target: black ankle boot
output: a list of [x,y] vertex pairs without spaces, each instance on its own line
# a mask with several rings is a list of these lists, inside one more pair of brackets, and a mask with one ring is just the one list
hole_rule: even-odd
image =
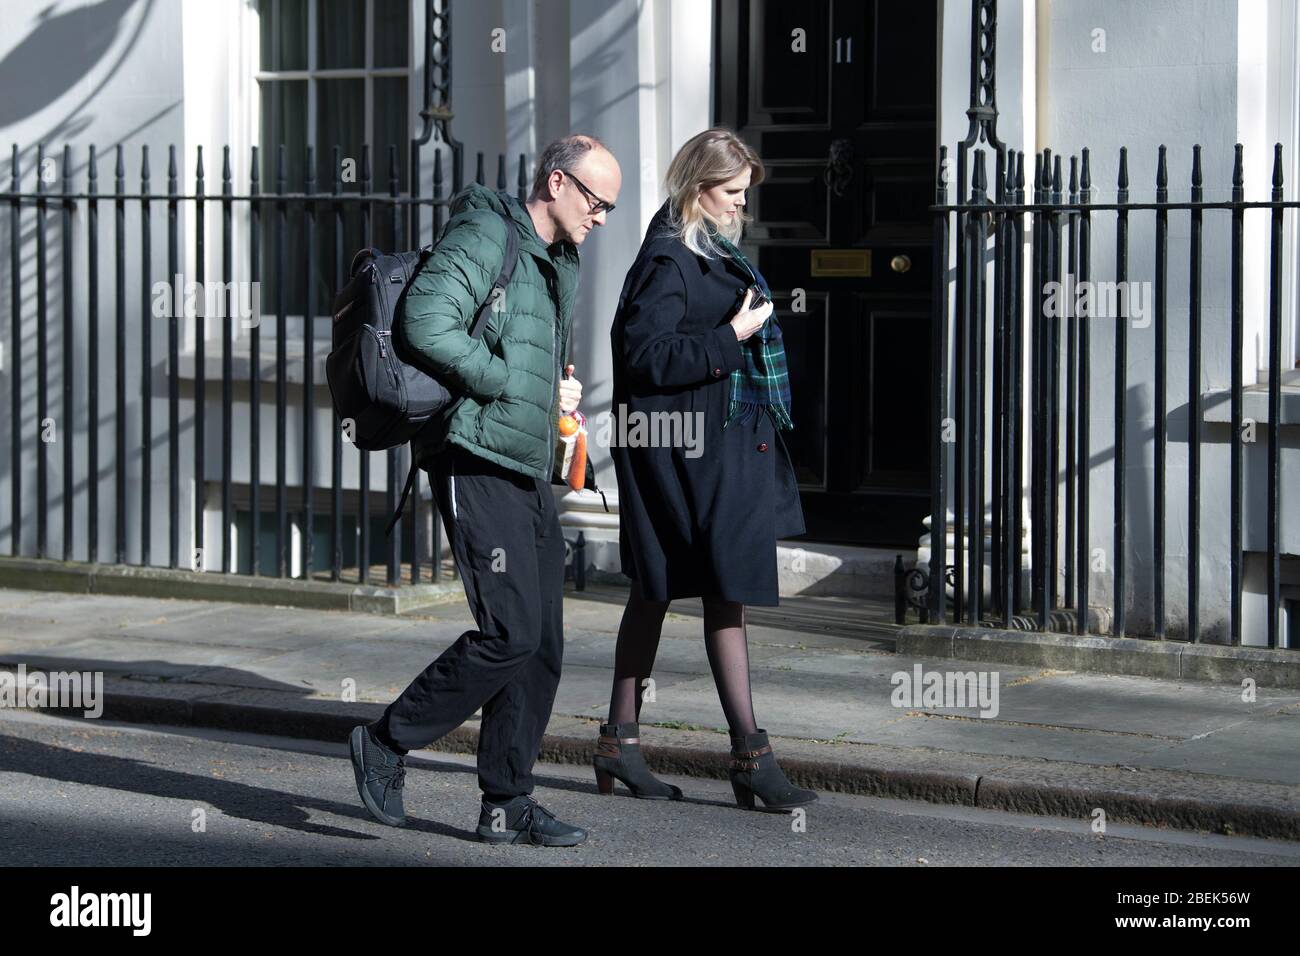
[[[729,774],[736,800],[741,808],[753,810],[783,811],[808,804],[818,799],[815,792],[799,788],[791,784],[779,766],[768,740],[767,731],[759,729],[755,733],[740,737],[732,737],[732,761]],[[763,807],[755,807],[755,794],[761,799]]]
[[682,792],[678,787],[658,781],[647,768],[640,748],[638,723],[619,724],[602,724],[596,752],[593,761],[599,792],[603,794],[612,794],[614,778],[620,780],[637,798],[659,800],[682,800]]

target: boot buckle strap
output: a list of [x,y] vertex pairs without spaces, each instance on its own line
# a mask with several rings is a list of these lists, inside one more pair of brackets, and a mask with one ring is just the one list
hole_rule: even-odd
[[755,771],[761,768],[757,761],[732,760],[731,769],[738,771]]
[[761,756],[765,754],[773,752],[771,745],[765,745],[757,750],[749,751],[733,751],[733,756],[739,758],[753,758]]
[[634,744],[639,745],[640,739],[637,737],[622,738],[602,735],[598,738],[600,743],[617,744]]

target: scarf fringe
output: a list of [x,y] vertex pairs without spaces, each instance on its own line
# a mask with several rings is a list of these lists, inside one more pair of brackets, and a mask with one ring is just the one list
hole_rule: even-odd
[[787,410],[784,406],[778,403],[742,402],[731,400],[727,418],[723,425],[724,430],[729,424],[744,424],[757,412],[764,410],[772,415],[776,427],[782,430],[793,430],[794,426]]

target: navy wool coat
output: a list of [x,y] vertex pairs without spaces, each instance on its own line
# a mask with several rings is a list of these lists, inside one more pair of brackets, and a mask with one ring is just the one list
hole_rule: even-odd
[[609,441],[619,489],[620,551],[623,574],[638,581],[645,597],[653,601],[706,595],[752,605],[778,605],[776,540],[806,531],[790,454],[766,411],[723,429],[730,398],[730,373],[742,365],[741,348],[730,325],[751,280],[743,267],[728,258],[709,259],[693,254],[682,241],[666,234],[667,202],[651,221],[645,240],[625,280],[611,332],[613,363],[613,406]]

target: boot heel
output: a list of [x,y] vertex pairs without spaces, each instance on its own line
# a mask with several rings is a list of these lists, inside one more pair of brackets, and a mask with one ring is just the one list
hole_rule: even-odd
[[731,781],[733,792],[738,805],[741,809],[755,810],[754,795],[753,790],[747,785],[734,777]]
[[596,768],[595,773],[599,793],[603,795],[609,795],[613,793],[615,777],[608,771]]
[[[766,731],[761,729],[749,734],[732,737],[732,752],[731,777],[739,806],[749,809],[761,809],[768,812],[783,812],[789,809],[807,805],[818,799],[815,792],[794,786],[781,769],[772,750]],[[761,808],[755,805],[755,795],[763,803]]]
[[682,800],[682,791],[676,786],[659,781],[649,771],[640,750],[639,724],[633,722],[620,724],[602,724],[593,761],[599,794],[608,795],[614,793],[614,779],[619,780],[634,798],[657,800]]

